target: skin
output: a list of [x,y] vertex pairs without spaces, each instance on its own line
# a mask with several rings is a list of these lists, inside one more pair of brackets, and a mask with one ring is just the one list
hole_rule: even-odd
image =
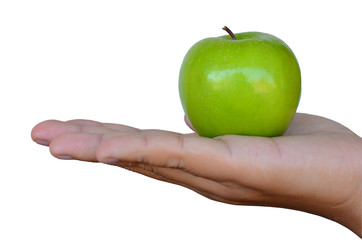
[[115,165],[160,180],[181,185],[214,200],[232,204],[270,206],[294,209],[320,215],[344,225],[361,237],[362,233],[362,139],[350,130],[338,123],[322,117],[297,113],[284,136],[274,138],[228,135],[211,139],[194,134],[183,134],[160,130],[142,130],[123,125],[103,123],[87,120],[73,120],[65,122],[50,120],[40,123],[32,129],[32,139],[39,144],[49,146],[51,154],[60,159],[74,159]]
[[235,33],[235,41],[229,36],[224,36],[204,39],[193,45],[184,58],[180,71],[179,80],[179,92],[184,111],[199,135],[209,137],[214,137],[229,134],[264,136],[270,137],[283,135],[293,118],[299,102],[301,90],[301,75],[298,63],[291,49],[281,40],[269,34],[256,32]]

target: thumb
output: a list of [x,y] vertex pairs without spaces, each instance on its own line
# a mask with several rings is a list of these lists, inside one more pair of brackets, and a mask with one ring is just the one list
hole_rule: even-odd
[[192,125],[188,119],[186,115],[184,115],[184,119],[185,123],[189,126],[187,127],[191,128],[194,132],[195,130]]

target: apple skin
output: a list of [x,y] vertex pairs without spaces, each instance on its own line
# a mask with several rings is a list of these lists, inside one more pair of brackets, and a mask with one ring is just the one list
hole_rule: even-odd
[[236,40],[232,39],[229,35],[204,39],[193,45],[184,58],[180,71],[179,80],[179,92],[182,105],[187,118],[198,134],[205,137],[213,137],[230,134],[256,136],[273,137],[283,135],[293,118],[299,103],[301,92],[301,74],[297,60],[291,49],[280,39],[272,35],[259,32],[247,32],[235,34]]

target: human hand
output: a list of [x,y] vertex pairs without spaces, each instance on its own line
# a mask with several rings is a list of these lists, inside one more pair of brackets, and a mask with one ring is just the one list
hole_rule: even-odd
[[295,209],[320,215],[340,223],[362,237],[362,164],[362,139],[348,129],[338,123],[321,117],[304,114],[297,114],[284,136],[272,138],[230,135],[218,137],[213,139],[200,137],[196,134],[182,134],[159,130],[142,130],[122,125],[101,123],[87,120],[75,120],[64,122],[52,120],[42,122],[33,128],[32,137],[35,142],[49,146],[51,152],[55,157],[63,159],[75,159],[94,162],[100,162],[122,167],[156,179],[184,186],[211,199],[232,204],[271,206]]

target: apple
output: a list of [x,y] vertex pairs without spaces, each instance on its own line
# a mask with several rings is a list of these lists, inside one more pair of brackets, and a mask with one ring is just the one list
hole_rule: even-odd
[[298,62],[291,49],[280,39],[270,34],[258,32],[248,32],[233,34],[230,29],[224,27],[228,35],[203,39],[192,46],[184,58],[179,75],[179,92],[182,105],[187,118],[195,130],[200,136],[213,137],[232,134],[242,135],[272,137],[283,135],[293,118],[299,103],[301,92],[301,74]]

